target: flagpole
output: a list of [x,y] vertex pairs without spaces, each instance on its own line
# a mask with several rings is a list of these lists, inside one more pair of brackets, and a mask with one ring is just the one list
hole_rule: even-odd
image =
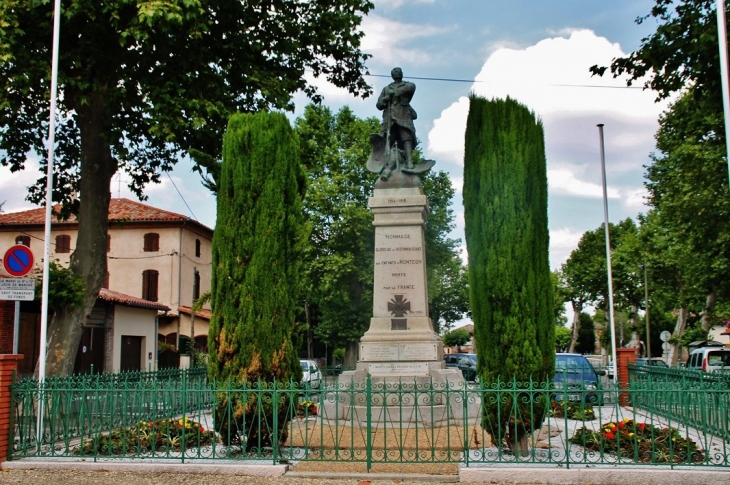
[[729,122],[730,118],[730,89],[728,77],[728,64],[727,41],[725,6],[724,0],[717,0],[717,11],[718,37],[722,91],[722,95],[724,111],[724,119],[726,143],[726,154],[728,166],[728,175],[730,184],[730,126]]
[[618,365],[617,358],[613,295],[611,254],[610,241],[606,180],[604,135],[603,130],[604,124],[598,124],[600,143],[601,165],[603,195],[605,236],[605,240],[607,264],[607,273],[608,285],[610,328],[611,336],[614,384],[618,382]]
[[60,33],[61,0],[55,0],[54,7],[53,41],[52,52],[50,107],[48,143],[47,173],[44,240],[43,276],[42,287],[39,366],[39,405],[36,436],[37,446],[41,445],[44,436],[43,427],[44,401],[43,394],[46,372],[47,335],[48,317],[48,302],[49,272],[51,227],[53,180],[53,169],[55,138],[57,91],[58,77],[58,57]]

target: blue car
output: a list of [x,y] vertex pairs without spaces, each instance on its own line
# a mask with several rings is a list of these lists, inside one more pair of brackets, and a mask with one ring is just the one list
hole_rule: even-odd
[[553,380],[555,391],[552,398],[558,402],[566,401],[587,403],[595,405],[601,405],[603,400],[600,385],[599,374],[585,357],[579,354],[563,353],[556,353],[555,374]]

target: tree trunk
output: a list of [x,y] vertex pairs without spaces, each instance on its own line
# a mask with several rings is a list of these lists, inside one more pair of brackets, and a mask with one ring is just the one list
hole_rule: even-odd
[[580,314],[582,310],[582,304],[579,302],[571,301],[571,305],[574,313],[573,317],[572,328],[572,333],[569,347],[568,352],[573,353],[575,352],[575,347],[577,342],[580,326]]
[[703,310],[700,322],[701,323],[701,327],[706,333],[710,331],[711,325],[711,318],[714,311],[716,300],[716,295],[715,291],[710,291],[707,295],[704,310]]
[[78,108],[78,123],[81,135],[80,190],[80,204],[78,216],[78,233],[75,249],[70,258],[70,269],[73,273],[82,277],[85,285],[85,295],[82,306],[76,307],[63,307],[55,309],[56,314],[48,333],[47,362],[46,371],[48,376],[60,376],[72,374],[85,319],[95,304],[100,289],[104,281],[107,269],[107,252],[108,214],[111,195],[109,187],[112,177],[117,169],[116,161],[112,156],[110,148],[103,136],[106,114],[102,93],[95,93],[90,96],[89,104]]
[[516,437],[515,429],[509,427],[507,435],[507,442],[514,456],[525,457],[529,455],[528,448],[528,442],[529,434],[524,432],[518,432]]
[[[687,307],[681,307],[678,312],[677,320],[676,322],[674,331],[672,335],[673,339],[677,339],[682,336],[686,325],[687,313]],[[668,366],[673,367],[676,363],[678,358],[679,352],[679,342],[672,344],[668,354],[667,360]]]
[[354,369],[358,359],[359,341],[354,341],[352,342],[348,342],[346,346],[345,358],[344,360],[343,367],[346,369]]

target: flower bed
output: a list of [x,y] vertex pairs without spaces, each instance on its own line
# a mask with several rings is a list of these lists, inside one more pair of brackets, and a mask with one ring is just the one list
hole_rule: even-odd
[[153,421],[141,421],[128,428],[118,428],[109,433],[98,435],[91,439],[83,440],[77,453],[83,455],[123,455],[145,453],[155,451],[180,451],[212,444],[216,439],[214,431],[207,430],[200,424],[187,418],[179,419],[164,419]]
[[611,422],[601,425],[600,429],[596,431],[590,430],[584,427],[577,429],[570,442],[601,453],[609,453],[629,459],[644,463],[702,463],[705,459],[705,453],[698,449],[697,445],[693,440],[683,437],[677,429],[669,428],[661,428],[644,423],[638,423],[626,417],[623,421]]
[[296,408],[296,413],[298,417],[312,416],[316,416],[318,412],[317,404],[311,401],[307,400],[303,400],[298,402]]
[[571,403],[567,401],[558,402],[552,399],[551,404],[550,417],[563,418],[567,417],[568,419],[575,420],[588,421],[596,419],[596,415],[593,408],[589,406],[586,406],[580,403]]

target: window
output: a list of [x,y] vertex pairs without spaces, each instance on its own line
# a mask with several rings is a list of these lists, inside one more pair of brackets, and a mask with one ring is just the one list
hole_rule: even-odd
[[56,238],[56,253],[69,253],[71,250],[71,240],[70,235],[57,235]]
[[195,257],[200,257],[201,255],[201,241],[198,239],[196,239],[195,244]]
[[159,273],[155,270],[145,270],[143,273],[143,279],[142,298],[151,301],[156,302],[158,299],[158,277]]
[[30,247],[30,236],[24,235],[18,235],[15,240],[15,244],[21,244]]
[[144,235],[144,252],[152,252],[159,251],[159,234],[155,233],[148,233]]
[[195,268],[194,272],[193,287],[193,303],[200,298],[200,274]]

